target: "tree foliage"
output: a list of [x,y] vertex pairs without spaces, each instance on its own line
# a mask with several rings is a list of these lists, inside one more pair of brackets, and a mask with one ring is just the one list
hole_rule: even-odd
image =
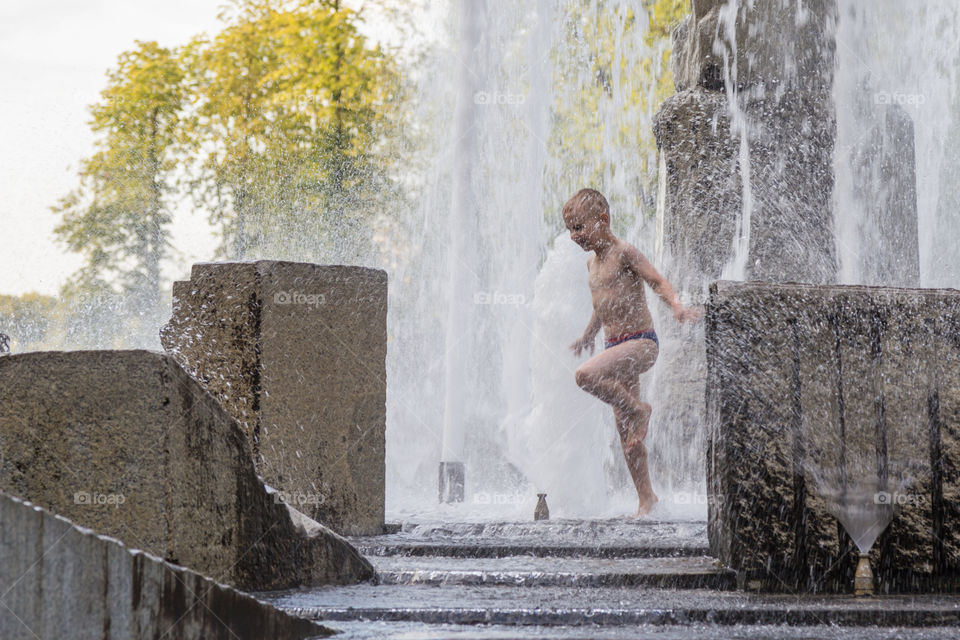
[[83,254],[87,261],[68,287],[76,289],[100,289],[115,282],[126,292],[141,301],[143,309],[154,310],[160,298],[161,264],[168,252],[171,209],[168,197],[173,189],[172,175],[176,165],[175,149],[178,141],[181,108],[184,100],[183,73],[175,53],[152,42],[138,42],[137,48],[120,55],[117,67],[108,72],[108,81],[99,102],[91,107],[91,128],[98,137],[96,153],[82,162],[79,173],[81,186],[64,197],[53,210],[63,217],[54,234],[71,250]]
[[397,191],[384,156],[378,153],[379,141],[390,124],[389,105],[398,86],[390,57],[379,48],[370,46],[356,28],[360,15],[332,0],[236,0],[223,11],[224,29],[210,38],[198,37],[177,51],[151,42],[138,42],[136,49],[123,53],[109,74],[99,102],[91,107],[91,128],[97,136],[96,152],[79,165],[80,186],[62,198],[54,209],[62,218],[54,233],[69,249],[85,256],[84,265],[63,291],[68,298],[109,296],[120,290],[139,304],[139,311],[155,310],[160,297],[162,267],[170,252],[170,225],[177,200],[187,195],[221,232],[221,255],[230,258],[262,257],[320,259],[326,247],[364,244],[366,222],[378,210],[377,202]]
[[[202,151],[202,160],[190,189],[224,231],[223,254],[236,258],[296,251],[315,253],[325,237],[343,240],[349,228],[361,226],[385,180],[382,161],[375,153],[377,133],[384,124],[394,84],[390,61],[379,48],[370,48],[355,26],[359,16],[335,2],[285,2],[250,0],[239,5],[237,14],[227,17],[227,27],[211,40],[196,39],[186,53],[196,111],[187,132],[193,148]],[[305,247],[291,247],[291,237],[307,242]]]

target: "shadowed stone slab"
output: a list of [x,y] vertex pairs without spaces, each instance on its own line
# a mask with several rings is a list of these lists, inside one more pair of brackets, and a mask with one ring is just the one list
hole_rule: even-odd
[[[959,291],[729,282],[713,283],[706,321],[708,374],[707,396],[710,442],[707,486],[718,493],[711,509],[708,529],[711,553],[740,573],[746,584],[776,589],[847,590],[851,585],[855,549],[850,540],[853,529],[883,531],[870,552],[880,590],[956,589],[960,584],[957,541],[946,523],[956,524],[956,509],[946,496],[957,496],[960,474],[953,472],[960,457],[955,437],[960,421],[954,399],[960,386],[960,342],[956,323],[960,301]],[[848,530],[836,527],[839,518]]]
[[24,498],[82,525],[234,586],[257,589],[354,582],[372,577],[372,568],[347,541],[291,509],[268,493],[255,473],[246,439],[234,419],[168,355],[144,351],[29,352],[0,359],[0,387],[5,392],[0,408],[0,489]]
[[386,302],[386,272],[369,268],[269,261],[242,263],[194,264],[190,281],[174,283],[174,308],[171,320],[161,331],[161,344],[239,421],[249,441],[258,473],[296,507],[340,533],[351,535],[371,535],[383,532],[385,484]]
[[144,640],[167,637],[185,640],[230,640],[297,639],[331,635],[331,631],[304,619],[298,618],[182,567],[169,564],[156,557],[129,549],[119,542],[78,527],[27,502],[0,492],[0,638],[7,640],[34,640],[41,638]]
[[618,586],[657,586],[663,588],[699,588],[730,589],[735,587],[735,573],[721,566],[715,559],[705,556],[662,558],[569,558],[518,556],[499,558],[451,558],[395,556],[373,557],[378,584],[417,584],[537,587],[558,586],[588,588]]
[[[639,632],[636,627],[628,628],[623,638],[650,637],[675,639],[696,637],[737,638],[889,638],[916,637],[926,639],[955,637],[955,633],[936,633],[936,626],[955,626],[960,620],[956,599],[940,596],[883,597],[879,598],[822,597],[770,594],[747,594],[735,591],[633,587],[598,587],[587,589],[567,587],[541,587],[533,589],[504,586],[463,586],[389,585],[361,585],[337,589],[261,594],[265,599],[297,615],[325,621],[364,620],[417,620],[433,623],[499,623],[513,626],[503,634],[508,637],[523,637],[521,625],[580,625],[579,632],[568,637],[607,637],[600,626],[655,625],[681,625],[673,632],[660,626]],[[879,629],[879,627],[913,626],[912,630]],[[834,633],[833,625],[843,625],[848,633]],[[700,621],[716,626],[690,627]],[[567,637],[552,629],[549,637]],[[766,629],[747,625],[782,625]],[[870,630],[855,629],[861,624]],[[744,625],[732,629],[728,625]]]

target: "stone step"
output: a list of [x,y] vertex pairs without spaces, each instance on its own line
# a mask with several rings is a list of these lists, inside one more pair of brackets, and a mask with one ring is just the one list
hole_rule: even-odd
[[442,542],[402,542],[363,540],[351,540],[355,547],[365,556],[451,557],[462,558],[504,558],[514,556],[525,556],[567,558],[580,557],[603,558],[648,558],[701,556],[709,554],[707,545],[686,546],[667,543],[644,546],[630,545],[612,545],[594,546],[551,544],[547,545],[531,544],[500,544],[494,543],[471,545]]
[[[647,625],[652,630],[678,625],[705,625],[729,629],[736,625],[737,637],[756,637],[744,628],[767,625],[795,625],[808,631],[795,637],[863,637],[855,635],[820,635],[811,629],[873,627],[870,637],[912,637],[921,630],[931,630],[918,636],[926,638],[945,637],[936,632],[939,627],[960,625],[960,599],[948,596],[891,596],[870,598],[761,595],[703,589],[666,589],[642,587],[597,588],[543,587],[532,590],[497,585],[479,589],[466,585],[429,586],[423,585],[358,585],[346,587],[268,593],[257,596],[294,614],[321,621],[405,622],[426,624],[509,625],[515,630],[528,625],[583,629]],[[883,635],[877,628],[914,628],[909,632]],[[784,629],[758,637],[789,637]],[[712,637],[731,637],[723,633]],[[685,637],[700,637],[699,632]]]
[[597,625],[593,624],[540,626],[536,625],[458,624],[439,625],[417,622],[400,621],[354,620],[335,621],[327,620],[323,625],[338,631],[337,640],[399,640],[449,638],[461,640],[511,639],[550,640],[689,640],[693,638],[700,640],[818,640],[860,640],[867,637],[873,640],[956,640],[957,633],[954,627],[895,627],[807,625],[791,627],[779,625],[719,625],[707,623],[693,623],[681,625]]
[[627,586],[652,586],[664,588],[690,589],[695,588],[732,589],[736,586],[735,573],[720,566],[718,562],[707,556],[671,558],[565,558],[526,556],[514,556],[499,558],[454,558],[393,556],[375,557],[369,557],[377,572],[377,582],[382,585],[453,585],[535,587],[566,587],[585,588]]
[[707,555],[706,525],[703,521],[681,522],[639,521],[632,517],[597,521],[559,520],[532,522],[468,523],[406,523],[390,535],[351,538],[351,542],[366,556],[442,556],[466,558],[503,558],[513,556],[623,558],[687,557]]

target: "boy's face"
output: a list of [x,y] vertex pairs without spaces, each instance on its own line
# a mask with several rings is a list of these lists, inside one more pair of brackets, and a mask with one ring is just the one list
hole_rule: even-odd
[[564,211],[563,216],[565,225],[570,232],[571,239],[585,251],[595,250],[602,236],[602,228],[609,223],[609,215],[605,213],[597,215],[591,214],[578,209]]

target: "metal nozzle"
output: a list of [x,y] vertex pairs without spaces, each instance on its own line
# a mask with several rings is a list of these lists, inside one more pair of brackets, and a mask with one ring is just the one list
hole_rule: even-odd
[[854,595],[859,597],[874,595],[873,575],[869,560],[869,555],[861,552],[855,574],[854,587]]

